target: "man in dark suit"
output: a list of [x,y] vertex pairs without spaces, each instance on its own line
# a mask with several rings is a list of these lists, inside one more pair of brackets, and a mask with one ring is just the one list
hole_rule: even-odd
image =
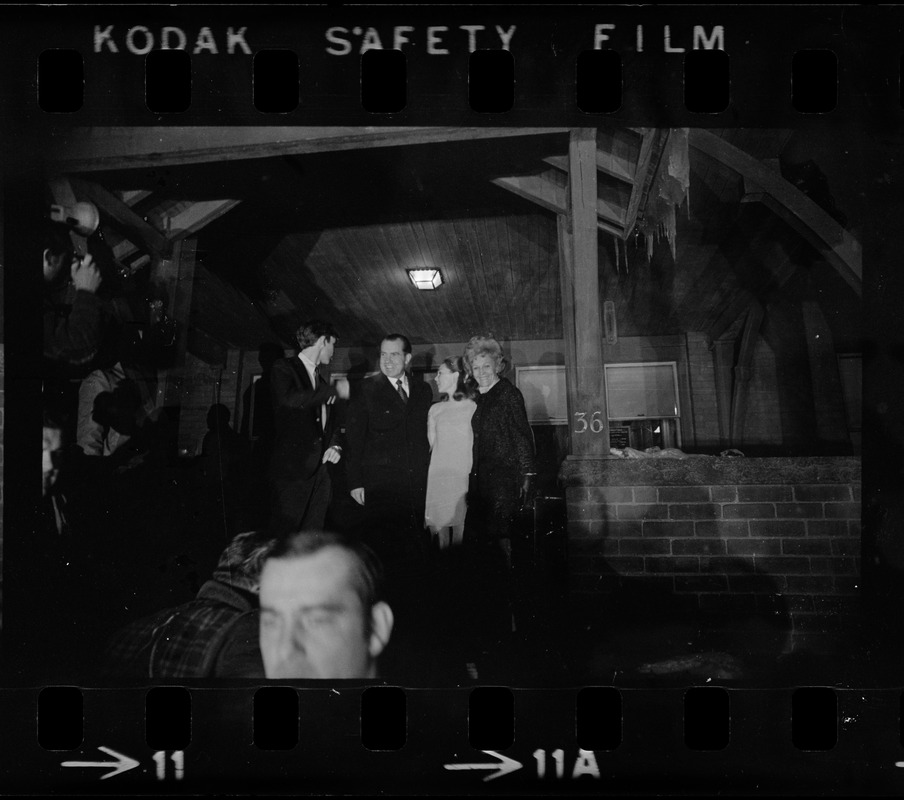
[[367,534],[390,571],[399,558],[410,558],[414,548],[419,547],[423,530],[429,450],[427,435],[427,415],[432,402],[432,391],[426,383],[409,379],[406,371],[411,361],[411,344],[402,334],[391,334],[382,339],[380,353],[380,374],[364,380],[360,391],[349,406],[346,429],[347,443],[347,475],[351,496],[365,509],[368,526]]
[[327,465],[340,461],[342,449],[339,443],[339,431],[331,412],[336,397],[347,399],[347,389],[331,387],[320,373],[320,366],[330,364],[337,335],[330,324],[315,320],[301,326],[295,334],[300,350],[297,356],[275,362],[271,374],[271,398],[274,411],[275,439],[269,470],[271,488],[271,530],[278,538],[303,529],[322,529],[331,495],[331,482]]

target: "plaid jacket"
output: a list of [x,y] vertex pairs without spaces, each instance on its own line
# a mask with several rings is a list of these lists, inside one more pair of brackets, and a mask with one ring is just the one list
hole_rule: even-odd
[[196,599],[180,606],[163,610],[130,624],[113,636],[105,650],[101,672],[104,678],[138,678],[161,679],[186,678],[263,678],[264,674],[258,643],[258,618],[257,595],[261,563],[271,544],[251,532],[237,536],[225,550],[212,579],[202,586]]

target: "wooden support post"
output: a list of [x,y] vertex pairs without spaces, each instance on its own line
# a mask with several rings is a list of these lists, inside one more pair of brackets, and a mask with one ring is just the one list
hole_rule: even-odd
[[174,320],[177,326],[176,353],[172,364],[169,368],[158,373],[157,408],[180,406],[181,400],[181,386],[187,346],[197,243],[193,237],[185,240],[174,243],[171,259],[161,259],[155,263],[152,276],[153,281],[164,288],[167,299],[165,309],[167,316]]
[[764,310],[760,302],[753,302],[746,318],[737,364],[734,370],[734,382],[731,415],[730,438],[732,447],[738,447],[742,441],[744,419],[746,411],[748,382],[749,383],[754,350],[764,316]]
[[[577,374],[575,345],[576,333],[575,329],[573,243],[567,215],[561,214],[557,216],[558,230],[558,244],[560,275],[560,287],[562,314],[563,337],[565,344],[566,388],[567,417],[570,433],[575,419],[575,411]],[[568,435],[568,454],[573,453],[572,445],[573,435]]]
[[[609,456],[609,430],[603,378],[602,328],[601,324],[596,210],[597,202],[596,130],[591,128],[570,131],[568,209],[564,223],[560,221],[559,230],[562,278],[564,340],[568,367],[566,380],[572,457],[595,458]],[[573,320],[569,324],[568,313],[573,313]]]
[[717,339],[712,344],[715,377],[719,435],[720,446],[727,449],[731,444],[730,432],[731,422],[732,382],[732,370],[734,358],[735,339]]
[[802,312],[810,369],[816,427],[820,454],[831,455],[846,455],[852,452],[851,439],[848,430],[844,404],[844,396],[831,329],[816,299],[818,295],[810,281],[809,297],[802,302]]

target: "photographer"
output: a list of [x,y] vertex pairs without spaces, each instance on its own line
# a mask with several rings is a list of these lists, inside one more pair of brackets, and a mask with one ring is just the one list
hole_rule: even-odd
[[44,294],[43,299],[44,335],[43,356],[58,369],[83,367],[90,363],[97,353],[101,336],[101,302],[96,293],[101,283],[101,275],[90,254],[80,259],[74,255],[68,228],[61,223],[47,222],[44,230],[43,255]]

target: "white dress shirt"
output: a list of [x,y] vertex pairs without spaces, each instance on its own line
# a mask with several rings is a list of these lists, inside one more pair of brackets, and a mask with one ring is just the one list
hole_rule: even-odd
[[397,381],[402,380],[402,388],[404,389],[406,396],[410,399],[411,394],[407,373],[403,372],[402,375],[397,378],[389,378],[390,383],[395,391],[398,392],[399,387]]
[[[316,373],[317,365],[309,359],[303,353],[299,353],[299,359],[307,371],[313,387],[316,390],[319,384],[319,378]],[[328,412],[326,404],[321,404],[321,421],[323,430],[326,430]]]

